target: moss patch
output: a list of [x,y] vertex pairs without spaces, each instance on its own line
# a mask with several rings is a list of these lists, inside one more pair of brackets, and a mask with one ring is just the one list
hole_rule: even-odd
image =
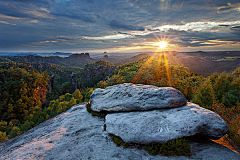
[[100,118],[106,118],[104,117],[108,114],[107,113],[103,112],[96,112],[91,109],[91,104],[89,101],[86,105],[87,110],[92,116],[96,116]]
[[121,138],[113,135],[111,135],[111,138],[114,143],[119,147],[121,147],[120,146],[124,148],[133,147],[141,149],[145,149],[149,154],[154,155],[173,156],[191,156],[191,151],[189,142],[184,138],[177,139],[168,141],[167,143],[159,144],[155,144],[145,145],[128,143],[124,142]]
[[190,156],[191,154],[191,152],[190,145],[186,139],[182,138],[178,139],[177,137],[177,139],[168,141],[168,142],[161,144],[156,144],[146,145],[145,147],[149,154],[156,155],[158,154],[168,156]]

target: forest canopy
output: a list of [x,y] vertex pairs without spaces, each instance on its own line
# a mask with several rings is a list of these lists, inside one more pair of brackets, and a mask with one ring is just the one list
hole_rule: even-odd
[[[224,72],[220,74],[215,73],[208,77],[198,75],[182,65],[175,64],[168,62],[166,56],[155,56],[148,59],[138,61],[117,66],[113,66],[107,62],[101,61],[89,64],[82,69],[60,66],[53,64],[46,64],[40,67],[35,64],[36,69],[19,63],[2,63],[0,71],[0,116],[1,120],[0,125],[0,142],[15,136],[26,131],[44,121],[52,117],[65,111],[73,106],[84,101],[89,101],[90,96],[94,89],[98,87],[103,88],[117,84],[126,83],[137,83],[153,85],[164,87],[170,86],[179,89],[185,96],[187,100],[198,104],[219,114],[229,124],[229,136],[235,143],[240,144],[240,135],[239,137],[240,128],[240,67],[229,73]],[[50,78],[51,74],[55,74],[57,78],[55,87],[51,93],[49,91]],[[72,81],[70,75],[71,71],[76,71],[76,86],[71,85]],[[90,89],[87,85],[91,85]]]

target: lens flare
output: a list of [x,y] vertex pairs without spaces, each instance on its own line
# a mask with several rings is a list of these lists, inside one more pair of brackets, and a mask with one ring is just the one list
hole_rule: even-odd
[[158,44],[160,49],[165,49],[168,45],[169,44],[165,41],[160,41]]

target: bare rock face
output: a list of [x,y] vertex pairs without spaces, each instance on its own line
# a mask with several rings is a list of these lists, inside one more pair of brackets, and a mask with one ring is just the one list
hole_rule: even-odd
[[124,111],[131,111],[148,110],[166,108],[174,108],[184,106],[187,102],[186,98],[182,94],[180,91],[171,87],[158,87],[150,85],[135,84],[127,83],[123,83],[125,84],[120,84],[108,87],[105,89],[95,89],[90,98],[91,105],[91,109],[98,112],[103,111],[113,112]]
[[197,104],[189,103],[181,108],[163,109],[150,111],[138,112],[118,113],[108,114],[106,117],[106,130],[109,134],[113,134],[122,138],[125,142],[132,143],[146,144],[155,143],[161,143],[166,142],[173,139],[192,136],[196,135],[211,138],[219,138],[225,135],[228,130],[228,126],[224,120],[220,116],[215,113],[211,111],[198,106]]
[[[11,159],[26,159],[33,160],[31,159],[48,160],[71,160],[80,159],[85,160],[89,159],[94,160],[125,160],[129,159],[136,160],[173,160],[212,159],[224,159],[239,160],[239,154],[236,153],[225,147],[211,141],[209,142],[191,142],[192,153],[191,157],[178,156],[172,157],[167,157],[159,155],[154,156],[149,154],[144,150],[133,148],[127,148],[117,147],[111,140],[107,133],[103,128],[104,120],[91,116],[91,114],[86,111],[85,104],[80,104],[73,107],[65,112],[42,123],[21,135],[6,141],[0,143],[0,160]],[[143,127],[147,130],[147,125]]]

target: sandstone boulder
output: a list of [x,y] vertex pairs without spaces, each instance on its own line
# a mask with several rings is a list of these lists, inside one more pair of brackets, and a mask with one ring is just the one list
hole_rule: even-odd
[[0,143],[0,160],[11,159],[27,159],[31,160],[35,159],[42,160],[71,160],[80,159],[84,160],[88,159],[95,160],[125,160],[129,159],[136,160],[171,160],[214,159],[224,159],[239,160],[239,154],[234,152],[229,149],[214,142],[190,142],[191,144],[192,153],[191,157],[176,156],[174,157],[167,157],[159,155],[154,156],[148,154],[145,150],[134,148],[127,148],[117,147],[111,140],[107,132],[103,130],[103,126],[104,120],[96,117],[92,117],[91,114],[86,111],[85,104],[80,104],[73,107],[65,112],[42,123],[21,135],[6,141]]
[[158,87],[150,85],[134,84],[128,83],[124,83],[126,84],[121,84],[108,87],[105,89],[95,89],[90,98],[91,105],[91,109],[98,112],[103,111],[113,112],[122,111],[131,111],[148,110],[166,108],[174,108],[184,106],[187,102],[186,98],[185,98],[180,91],[171,87]]
[[228,126],[224,120],[220,116],[213,112],[209,110],[203,108],[193,103],[189,103],[181,108],[164,109],[149,111],[139,112],[117,113],[108,114],[105,120],[106,126],[106,130],[109,134],[113,134],[122,138],[125,142],[132,143],[146,144],[155,143],[161,143],[166,142],[170,140],[178,138],[198,135],[203,136],[210,138],[219,138],[225,135],[228,130]]

